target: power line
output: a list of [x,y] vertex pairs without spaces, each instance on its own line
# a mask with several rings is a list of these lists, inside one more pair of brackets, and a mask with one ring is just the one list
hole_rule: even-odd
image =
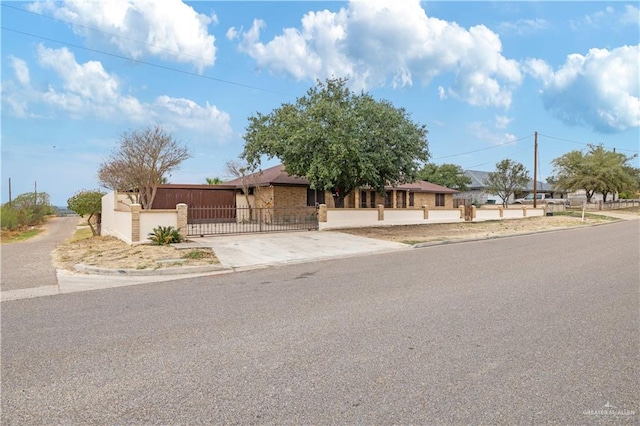
[[[539,136],[542,136],[547,138],[561,141],[569,143],[576,144],[584,146],[595,145],[599,145],[601,144],[589,143],[581,142],[552,136],[541,134],[539,132]],[[602,145],[605,148],[610,149],[614,149],[620,151],[624,151],[636,153],[639,153],[640,151],[636,150],[624,149]]]
[[[82,28],[107,35],[139,44],[151,47],[178,55],[193,58],[205,62],[208,60],[200,56],[190,54],[149,43],[144,41],[127,37],[111,32],[106,31],[96,28],[87,26],[74,22],[42,14],[18,7],[9,5],[1,2],[2,7],[8,8],[51,20]],[[243,68],[233,66],[225,63],[221,63],[232,68],[241,69]],[[221,64],[218,60],[217,64]]]
[[149,62],[107,52],[78,45],[50,38],[27,32],[21,31],[6,27],[0,26],[2,30],[8,31],[44,40],[85,50],[133,62],[146,65],[165,70],[184,74],[196,77],[218,82],[237,86],[270,93],[287,96],[291,96],[288,94],[241,83],[240,83],[205,75],[201,75],[196,73],[162,65]]
[[515,143],[524,139],[528,138],[532,136],[532,134],[513,140],[487,147],[465,152],[450,155],[437,157],[434,157],[433,160],[448,158],[460,156],[487,150]]

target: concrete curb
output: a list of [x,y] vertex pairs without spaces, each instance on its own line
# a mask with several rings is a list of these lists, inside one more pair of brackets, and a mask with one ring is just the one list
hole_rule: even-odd
[[422,248],[443,245],[449,245],[453,244],[474,242],[506,238],[525,236],[548,233],[584,228],[585,227],[591,227],[602,226],[623,221],[625,219],[618,219],[607,222],[586,225],[561,227],[535,231],[530,231],[519,233],[507,234],[463,239],[459,239],[436,241],[417,243],[410,246],[412,248]]
[[103,268],[82,264],[78,264],[73,266],[75,270],[82,273],[95,275],[116,276],[158,276],[177,275],[198,274],[233,269],[222,265],[189,266],[170,268],[161,268],[152,270],[120,269],[115,269]]

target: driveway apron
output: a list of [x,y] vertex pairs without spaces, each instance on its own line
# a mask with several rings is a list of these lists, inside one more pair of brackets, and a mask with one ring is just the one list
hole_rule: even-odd
[[70,237],[73,233],[78,222],[78,217],[55,217],[48,222],[44,233],[23,242],[1,244],[1,266],[0,279],[2,291],[32,288],[46,286],[56,286],[58,283],[55,269],[52,264],[51,254],[56,245]]

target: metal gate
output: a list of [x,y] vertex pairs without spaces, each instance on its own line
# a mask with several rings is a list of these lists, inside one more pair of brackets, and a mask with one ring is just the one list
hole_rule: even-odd
[[316,207],[287,208],[225,207],[188,207],[188,236],[199,236],[225,234],[233,234],[306,230],[318,230],[318,213]]

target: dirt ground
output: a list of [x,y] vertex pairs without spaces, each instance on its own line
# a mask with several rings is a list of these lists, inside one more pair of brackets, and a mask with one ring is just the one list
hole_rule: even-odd
[[[131,246],[113,237],[91,237],[78,240],[70,240],[59,245],[52,254],[54,266],[60,269],[73,270],[73,266],[78,263],[105,268],[142,270],[174,267],[210,265],[219,263],[214,253],[209,250],[195,249],[179,250],[171,246],[139,245]],[[465,239],[484,238],[579,226],[586,226],[604,222],[611,219],[593,215],[589,215],[584,222],[578,217],[563,216],[537,217],[525,219],[481,222],[473,223],[437,224],[372,228],[345,229],[340,231],[350,234],[411,244]]]
[[580,217],[564,216],[533,217],[524,219],[515,219],[495,221],[464,223],[418,225],[397,226],[373,228],[357,228],[340,230],[350,234],[411,244],[426,242],[435,242],[468,239],[485,238],[565,228],[579,226],[585,226],[605,222],[611,220],[604,217],[588,215],[583,222]]
[[74,241],[68,241],[59,245],[52,254],[53,263],[56,268],[61,269],[73,270],[74,265],[81,263],[92,266],[116,269],[135,269],[139,270],[167,268],[173,267],[211,265],[220,263],[211,250],[195,249],[179,250],[171,246],[143,245],[130,246],[122,241],[114,237],[92,237]]

